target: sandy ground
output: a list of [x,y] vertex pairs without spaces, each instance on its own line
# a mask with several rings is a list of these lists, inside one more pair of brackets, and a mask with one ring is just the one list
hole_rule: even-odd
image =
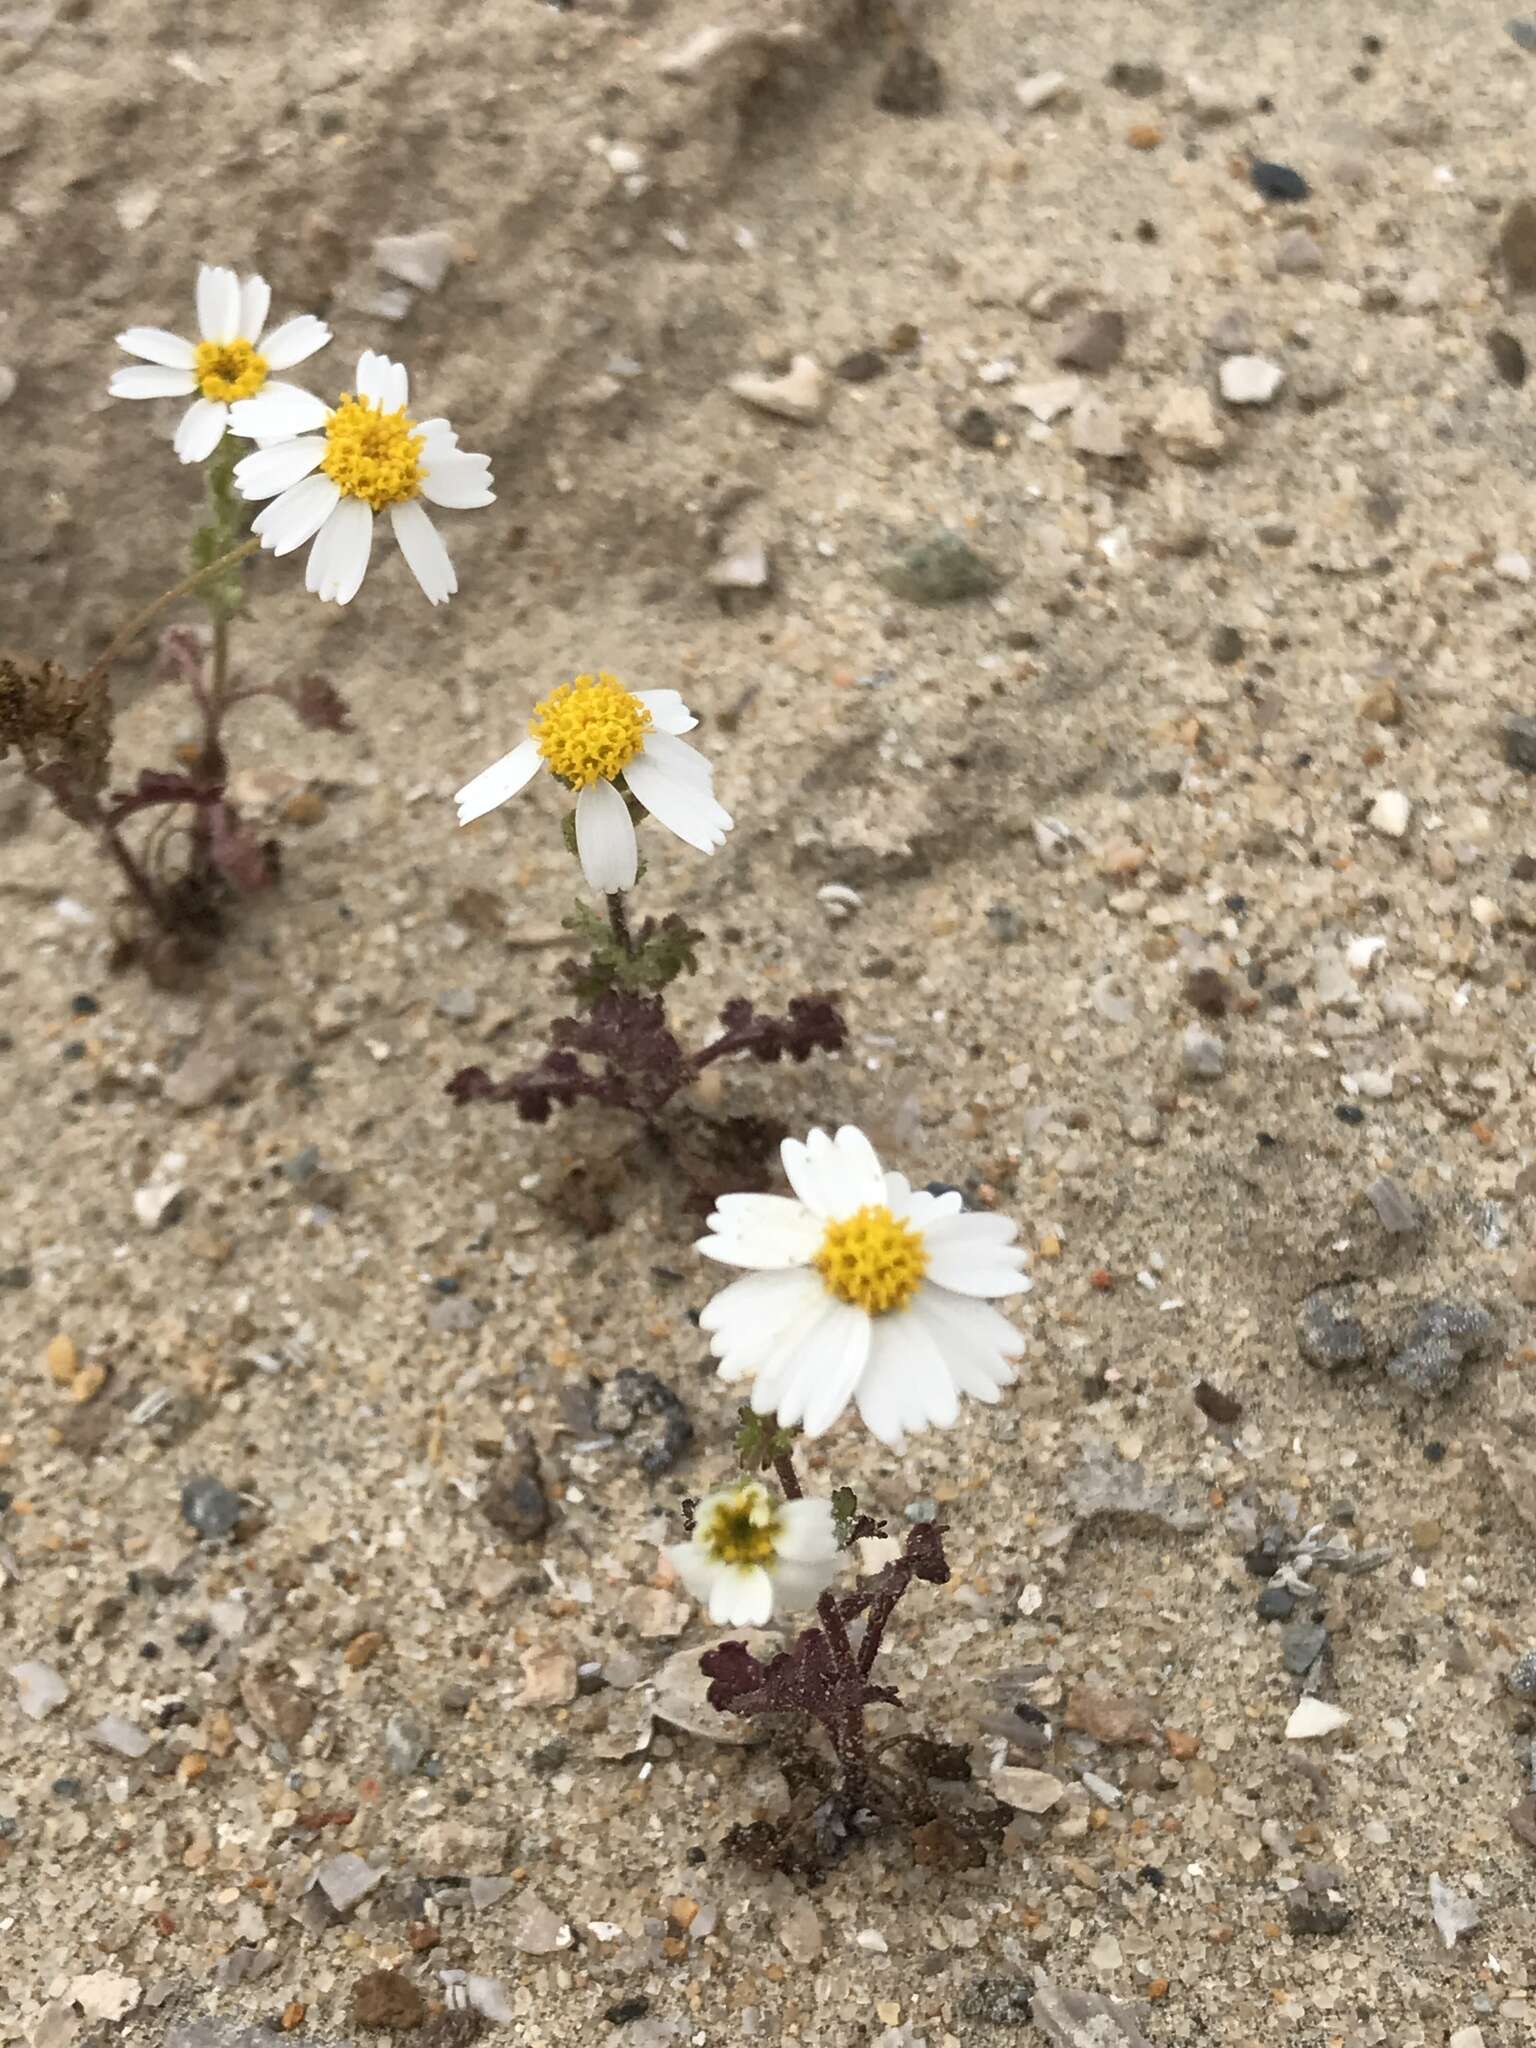
[[[1142,9],[954,0],[921,23],[945,91],[926,115],[876,105],[899,34],[870,10],[764,5],[754,34],[677,79],[657,65],[720,17],[706,3],[203,9],[82,1],[0,9],[0,360],[8,364],[0,599],[8,639],[79,662],[172,575],[191,486],[164,443],[175,411],[106,400],[118,326],[185,320],[195,259],[262,266],[285,306],[331,317],[335,383],[359,346],[389,348],[499,474],[495,510],[446,518],[462,594],[433,614],[387,550],[349,611],[313,605],[294,562],[261,565],[240,656],[253,673],[325,672],[355,705],[355,737],[300,738],[267,706],[239,734],[241,791],[287,817],[288,874],[198,985],[174,996],[108,973],[112,887],[78,834],[2,793],[0,1623],[7,1663],[44,1663],[69,1691],[38,1721],[0,1678],[0,2042],[229,2043],[257,2023],[353,2043],[358,1979],[397,1968],[437,2015],[469,1978],[518,2043],[982,2043],[1010,2038],[1035,1975],[1127,2002],[1150,2043],[1512,2044],[1531,2035],[1536,1861],[1507,1818],[1531,1789],[1533,1715],[1509,1675],[1535,1641],[1536,1355],[1529,1342],[1536,827],[1503,722],[1535,709],[1528,668],[1536,429],[1502,361],[1536,326],[1495,247],[1527,179],[1535,59],[1487,7]],[[641,907],[684,910],[715,940],[678,1007],[694,1029],[729,995],[838,991],[853,1035],[841,1061],[725,1075],[723,1103],[782,1121],[861,1120],[913,1178],[953,1180],[1016,1216],[1034,1255],[1026,1379],[1007,1404],[892,1459],[849,1429],[815,1460],[894,1520],[945,1506],[957,1579],[904,1608],[889,1663],[915,1716],[1063,1786],[983,1869],[946,1872],[893,1834],[806,1890],[743,1868],[721,1836],[785,1799],[773,1760],[650,1720],[655,1673],[708,1634],[656,1579],[656,1541],[725,1470],[730,1407],[690,1319],[711,1290],[675,1187],[642,1167],[617,1192],[618,1227],[590,1240],[549,1205],[569,1166],[613,1151],[610,1125],[451,1108],[441,1085],[470,1059],[500,1070],[536,1050],[572,878],[545,793],[458,837],[450,791],[515,739],[535,693],[594,665],[687,693],[739,826],[716,860],[658,846]],[[651,1370],[691,1413],[694,1447],[664,1475],[591,1428],[590,1382]],[[995,594],[928,610],[876,580],[901,547],[948,526],[1001,575]],[[1494,1325],[1434,1394],[1384,1372],[1426,1302],[1486,1307]],[[516,1431],[538,1443],[556,1518],[528,1544],[493,1530],[477,1498]],[[828,371],[823,416],[800,425],[743,406],[725,382],[801,351]],[[165,759],[182,728],[141,658],[120,672],[119,774]],[[374,237],[439,227],[455,238],[443,283],[380,309]],[[1337,1284],[1370,1356],[1327,1372],[1297,1347],[1304,1301]],[[1130,1747],[1062,1726],[1084,1687],[1143,1704]],[[1119,359],[1074,373],[1054,360],[1077,320],[1123,314]],[[197,1476],[243,1496],[234,1534],[199,1538],[178,1503]],[[1285,372],[1267,403],[1221,402],[1223,348]],[[380,1875],[339,1919],[310,1881],[348,1851]],[[758,540],[774,587],[720,600],[709,567]],[[1351,1716],[1325,1739],[1285,1739],[1304,1689]],[[133,1192],[160,1177],[185,1188],[163,1228],[141,1228]],[[1042,425],[1017,395],[1072,373],[1076,407]],[[1250,156],[1300,170],[1309,199],[1262,200]],[[1431,1917],[1431,1876],[1479,1917],[1449,1945]],[[1260,1617],[1268,1572],[1290,1567],[1292,1622]],[[87,1374],[79,1402],[45,1368],[64,1337]],[[1014,86],[1059,68],[1067,86],[1031,110]],[[872,348],[883,375],[829,374]],[[825,883],[862,899],[833,922]]]

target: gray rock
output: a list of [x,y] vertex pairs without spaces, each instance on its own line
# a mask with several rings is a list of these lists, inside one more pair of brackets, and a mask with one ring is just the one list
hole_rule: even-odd
[[435,292],[443,281],[454,258],[454,238],[446,229],[429,230],[412,233],[378,237],[373,246],[374,262],[387,274],[425,292]]
[[374,1869],[358,1853],[344,1852],[332,1857],[318,1867],[313,1882],[323,1893],[336,1913],[345,1914],[351,1910],[375,1888],[384,1875],[383,1869]]
[[1280,238],[1275,251],[1276,268],[1282,274],[1295,276],[1317,273],[1324,268],[1324,255],[1321,247],[1313,236],[1305,229],[1297,228],[1289,231]]
[[203,1540],[216,1540],[229,1536],[237,1525],[243,1512],[242,1497],[211,1476],[199,1475],[188,1480],[182,1487],[180,1499],[181,1516]]
[[538,1955],[554,1953],[571,1945],[571,1930],[537,1892],[529,1886],[520,1893],[505,1918],[505,1937],[513,1947],[524,1953]]
[[1383,1175],[1371,1183],[1365,1192],[1383,1228],[1391,1235],[1410,1235],[1419,1229],[1421,1221],[1417,1208],[1401,1185],[1390,1176]]
[[10,1667],[10,1674],[16,1686],[17,1703],[24,1715],[35,1722],[43,1720],[69,1697],[69,1685],[53,1667],[39,1660],[26,1660]]
[[1153,98],[1164,89],[1165,75],[1161,66],[1153,60],[1128,61],[1118,60],[1111,64],[1105,74],[1105,83],[1113,89],[1136,99]]
[[386,1725],[383,1741],[384,1753],[388,1768],[395,1776],[408,1777],[418,1768],[430,1745],[430,1732],[412,1717],[402,1713],[390,1717]]
[[1233,307],[1223,314],[1211,331],[1209,337],[1210,346],[1220,353],[1230,355],[1245,355],[1251,353],[1254,345],[1253,331],[1247,313]]
[[1506,719],[1503,731],[1503,745],[1506,762],[1511,766],[1528,774],[1536,774],[1536,718],[1513,713]]
[[207,1107],[224,1095],[238,1079],[244,1066],[244,1055],[235,1045],[213,1039],[204,1039],[193,1045],[177,1067],[167,1074],[163,1086],[164,1097],[177,1108],[190,1111]]
[[1033,1997],[1027,1984],[1010,1978],[988,1975],[976,1979],[963,1994],[960,2006],[961,2017],[987,2026],[1022,2029],[1031,2023]]
[[1499,250],[1510,288],[1516,292],[1536,291],[1536,199],[1524,195],[1509,207],[1500,236]]
[[1181,1062],[1184,1073],[1192,1080],[1218,1080],[1225,1072],[1226,1054],[1223,1042],[1199,1023],[1190,1022],[1181,1038]]
[[439,1014],[455,1022],[472,1022],[479,1015],[481,1000],[478,990],[466,987],[441,990],[435,1000],[435,1006]]
[[100,1746],[130,1759],[138,1759],[145,1755],[152,1746],[151,1737],[123,1716],[115,1713],[108,1713],[90,1729],[91,1739]]
[[997,571],[958,535],[944,528],[908,544],[875,574],[878,581],[895,596],[923,606],[935,607],[995,592],[1003,581]]
[[237,1988],[248,1982],[256,1982],[268,1975],[277,1967],[279,1958],[276,1951],[241,1944],[224,1955],[214,1967],[213,1982],[221,1989]]
[[1536,1701],[1536,1648],[1525,1652],[1518,1658],[1508,1674],[1507,1684],[1509,1692],[1518,1699]]
[[1126,322],[1123,314],[1116,309],[1103,308],[1088,313],[1073,321],[1064,332],[1053,352],[1054,361],[1062,367],[1095,372],[1107,370],[1117,362],[1123,352],[1126,336]]
[[428,1309],[426,1319],[428,1327],[435,1335],[467,1334],[477,1329],[485,1321],[485,1313],[470,1297],[458,1295],[441,1297],[434,1301]]
[[1297,1618],[1288,1624],[1282,1634],[1282,1661],[1284,1669],[1292,1676],[1305,1677],[1321,1658],[1328,1645],[1328,1631],[1322,1624]]
[[1294,1611],[1297,1596],[1286,1585],[1269,1585],[1262,1590],[1256,1604],[1256,1611],[1259,1618],[1266,1621],[1287,1621]]
[[1402,1349],[1387,1364],[1387,1376],[1426,1396],[1447,1394],[1455,1387],[1466,1364],[1477,1357],[1490,1344],[1495,1322],[1488,1310],[1476,1303],[1460,1303],[1442,1299],[1430,1302],[1421,1309]]
[[1033,2008],[1034,2024],[1041,2036],[1056,2048],[1151,2048],[1130,2006],[1092,1992],[1061,1991],[1044,1970],[1037,1971]]
[[503,1534],[518,1542],[533,1542],[543,1535],[551,1520],[551,1508],[543,1486],[538,1455],[531,1441],[523,1438],[507,1450],[490,1473],[480,1497],[481,1510],[488,1522]]
[[1370,1353],[1365,1328],[1353,1313],[1356,1298],[1348,1288],[1319,1289],[1303,1302],[1297,1325],[1297,1341],[1303,1357],[1313,1365],[1329,1371],[1364,1363]]
[[622,1438],[642,1471],[652,1477],[672,1469],[692,1441],[695,1430],[683,1403],[673,1389],[647,1369],[625,1367],[599,1390],[595,1405],[595,1418],[598,1429]]
[[1536,19],[1515,17],[1508,20],[1505,25],[1506,32],[1519,47],[1528,52],[1536,53]]

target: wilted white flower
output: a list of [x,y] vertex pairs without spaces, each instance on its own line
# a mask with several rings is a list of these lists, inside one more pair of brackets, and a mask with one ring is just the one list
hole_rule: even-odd
[[118,345],[142,361],[114,372],[108,388],[112,396],[134,399],[197,396],[178,424],[173,445],[183,463],[199,462],[212,453],[231,424],[231,405],[254,397],[306,399],[306,392],[271,375],[306,360],[331,340],[330,328],[314,315],[296,315],[262,336],[270,304],[270,286],[255,273],[242,282],[231,269],[202,265],[197,278],[196,303],[199,339],[196,343],[162,329],[135,326],[116,335]]
[[408,411],[409,383],[406,368],[369,350],[358,361],[355,393],[343,393],[334,407],[296,387],[269,388],[233,407],[233,428],[263,444],[235,467],[235,484],[247,499],[271,499],[251,524],[263,547],[283,556],[313,539],[306,570],[306,587],[324,600],[345,604],[357,593],[369,564],[375,514],[388,508],[395,539],[429,602],[444,603],[458,588],[448,551],[420,500],[455,509],[474,509],[494,502],[488,456],[460,451],[456,435],[443,418],[415,422]]
[[713,1298],[700,1316],[724,1380],[752,1380],[751,1407],[813,1437],[828,1430],[852,1400],[874,1436],[899,1449],[907,1432],[956,1422],[962,1393],[991,1404],[1016,1377],[1013,1362],[1024,1350],[1020,1334],[985,1298],[1009,1296],[1029,1289],[1012,1221],[994,1214],[965,1211],[958,1191],[934,1195],[914,1189],[900,1173],[884,1172],[867,1137],[846,1125],[833,1137],[814,1129],[805,1143],[786,1139],[780,1151],[794,1197],[741,1193],[721,1197],[697,1249],[724,1264],[752,1269]]
[[711,1622],[724,1627],[764,1626],[775,1612],[793,1612],[812,1607],[837,1573],[839,1557],[832,1506],[826,1499],[781,1500],[755,1478],[706,1497],[697,1508],[692,1540],[663,1549],[688,1591],[707,1609]]
[[535,706],[527,739],[456,792],[459,822],[468,825],[527,786],[542,765],[578,795],[575,810],[576,844],[585,876],[592,889],[606,893],[632,888],[638,869],[637,837],[624,790],[674,835],[707,854],[721,846],[733,820],[714,798],[711,763],[679,737],[697,725],[677,690],[631,691],[604,671],[560,685]]

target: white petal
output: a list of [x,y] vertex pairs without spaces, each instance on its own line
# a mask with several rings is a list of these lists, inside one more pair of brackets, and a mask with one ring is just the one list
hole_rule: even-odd
[[633,887],[638,865],[638,850],[634,826],[623,798],[609,781],[599,780],[581,791],[575,806],[575,826],[578,851],[585,878],[591,888],[605,894]]
[[144,364],[136,364],[119,369],[113,373],[108,386],[110,395],[121,398],[144,399],[192,395],[198,386],[194,372],[173,367]]
[[760,1566],[728,1566],[720,1568],[708,1604],[709,1619],[719,1627],[761,1627],[771,1619],[773,1604],[773,1585],[768,1573]]
[[707,1222],[714,1236],[701,1239],[694,1248],[724,1264],[762,1270],[806,1265],[818,1247],[824,1228],[801,1203],[783,1196],[740,1194],[722,1197]]
[[863,1207],[884,1205],[885,1183],[877,1157],[867,1138],[853,1126],[843,1126],[833,1140],[821,1128],[811,1130],[804,1144],[786,1139],[780,1148],[784,1169],[797,1195],[817,1216],[830,1220],[845,1218]]
[[817,1275],[801,1267],[749,1273],[725,1288],[710,1301],[700,1316],[700,1326],[710,1337],[710,1349],[719,1361],[718,1376],[729,1383],[753,1377],[775,1354],[782,1340],[801,1318],[819,1313],[825,1291]]
[[260,442],[272,442],[317,432],[326,426],[331,410],[321,400],[297,387],[273,379],[253,398],[236,401],[231,408],[231,426],[236,433]]
[[662,1547],[662,1554],[672,1566],[688,1593],[702,1604],[707,1604],[713,1591],[719,1568],[699,1542],[689,1541]]
[[259,350],[272,372],[291,368],[315,354],[331,340],[331,329],[314,315],[305,314],[293,317],[273,330],[261,343]]
[[713,767],[707,757],[675,735],[653,729],[646,734],[642,744],[645,753],[668,774],[688,787],[699,788],[712,795],[713,786]]
[[912,1223],[925,1232],[930,1225],[944,1219],[960,1215],[964,1208],[963,1196],[956,1190],[951,1189],[939,1195],[930,1194],[926,1189],[914,1190],[904,1175],[888,1172],[886,1176],[886,1201],[893,1214]]
[[857,1391],[856,1402],[865,1424],[879,1440],[898,1448],[907,1432],[933,1426],[950,1427],[959,1416],[959,1395],[954,1379],[927,1328],[907,1314],[899,1312],[877,1319],[868,1367]]
[[[831,1308],[839,1307],[814,1275],[803,1270],[788,1277],[799,1283],[792,1312],[773,1329],[772,1339],[738,1352],[734,1349],[719,1361],[718,1376],[730,1380],[752,1377],[751,1404],[760,1415],[773,1412],[786,1389],[806,1365],[815,1371],[817,1331]],[[755,1356],[750,1374],[737,1369],[739,1358]]]
[[457,578],[447,549],[430,517],[418,501],[410,500],[391,506],[391,523],[395,538],[424,595],[433,606],[445,602],[457,591]]
[[917,1319],[933,1339],[961,1390],[982,1401],[996,1401],[1001,1388],[1013,1384],[1017,1376],[1014,1362],[1025,1349],[1023,1337],[1003,1315],[987,1303],[949,1293],[925,1283],[920,1286],[906,1314]]
[[542,759],[535,741],[529,738],[475,777],[455,793],[459,825],[466,825],[493,810],[523,789],[538,771]]
[[310,436],[280,442],[247,455],[235,464],[234,479],[237,487],[245,498],[253,500],[273,497],[309,475],[324,458],[327,446],[323,436]]
[[821,1299],[808,1300],[802,1315],[786,1329],[760,1372],[752,1390],[752,1406],[758,1415],[783,1415],[787,1408],[799,1420],[827,1361],[854,1356],[862,1363],[868,1354],[868,1336],[854,1332],[855,1321],[869,1322],[863,1311],[821,1288]]
[[[852,1304],[840,1303],[839,1307],[849,1312],[836,1328],[817,1340],[826,1346],[813,1373],[803,1374],[793,1398],[780,1403],[780,1415],[786,1428],[791,1419],[802,1422],[807,1438],[822,1436],[842,1414],[869,1360],[874,1322],[865,1311]],[[799,1407],[799,1395],[804,1394],[803,1413]]]
[[675,690],[664,689],[634,692],[637,700],[651,712],[654,729],[660,733],[678,735],[695,729],[698,722],[689,712],[679,692]]
[[270,308],[271,288],[265,279],[253,272],[240,287],[240,305],[238,331],[240,337],[253,344],[258,341]]
[[488,457],[461,452],[444,444],[435,444],[439,452],[431,445],[423,451],[422,492],[432,503],[451,509],[476,509],[494,502],[494,494],[490,488],[492,480]]
[[193,369],[196,360],[194,344],[163,329],[148,327],[132,327],[116,335],[117,344],[127,352],[150,363],[185,370]]
[[926,1240],[928,1259],[924,1277],[933,1284],[967,1296],[1006,1296],[1030,1291],[1031,1282],[1022,1269],[1024,1253],[1019,1248],[986,1243],[974,1246],[965,1241]]
[[200,462],[210,455],[222,439],[228,426],[229,408],[224,402],[198,398],[183,415],[176,429],[173,444],[175,452],[183,463]]
[[787,1613],[802,1612],[814,1606],[837,1573],[839,1561],[835,1558],[813,1562],[783,1561],[770,1569],[775,1611]]
[[838,1557],[836,1526],[830,1501],[822,1498],[805,1498],[784,1503],[778,1511],[779,1532],[775,1547],[779,1557],[796,1563],[815,1563]]
[[252,523],[252,529],[265,547],[280,557],[301,546],[315,534],[339,503],[341,495],[339,488],[330,478],[322,475],[310,475],[275,498],[258,513]]
[[687,844],[706,854],[722,846],[733,820],[708,791],[672,775],[644,750],[625,769],[625,783],[658,822]]
[[204,340],[226,344],[237,338],[240,314],[240,289],[236,274],[228,268],[203,265],[199,271],[196,289],[196,303],[200,335]]
[[970,1250],[986,1250],[1012,1244],[1017,1235],[1017,1225],[1012,1218],[986,1211],[963,1211],[952,1215],[940,1215],[932,1220],[923,1220],[922,1227],[925,1242],[931,1251],[941,1245],[947,1250],[963,1247]]
[[362,499],[342,497],[316,534],[306,565],[306,587],[324,602],[348,603],[356,593],[366,572],[370,555],[374,520],[371,508]]
[[357,369],[356,394],[387,412],[403,409],[408,403],[408,377],[404,368],[387,357],[372,351],[365,351],[359,360]]

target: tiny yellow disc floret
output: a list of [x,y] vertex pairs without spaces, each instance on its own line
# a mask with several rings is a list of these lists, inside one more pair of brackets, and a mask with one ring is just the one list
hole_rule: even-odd
[[260,391],[268,376],[268,364],[249,342],[243,339],[224,343],[202,341],[197,344],[194,369],[201,395],[206,399],[226,403],[250,398]]
[[609,673],[585,674],[556,688],[536,705],[530,731],[546,764],[568,787],[579,791],[601,779],[612,781],[639,755],[652,722],[650,710]]
[[714,1562],[738,1567],[763,1565],[774,1559],[779,1531],[777,1508],[766,1487],[758,1481],[749,1481],[718,1501],[698,1528],[698,1540]]
[[415,430],[404,408],[386,413],[368,400],[343,393],[324,431],[328,450],[319,467],[347,496],[363,500],[376,512],[418,496],[422,482],[421,454],[425,438]]
[[828,1226],[812,1263],[834,1296],[875,1315],[906,1307],[916,1292],[927,1268],[927,1253],[920,1233],[895,1217],[885,1205],[870,1205]]

